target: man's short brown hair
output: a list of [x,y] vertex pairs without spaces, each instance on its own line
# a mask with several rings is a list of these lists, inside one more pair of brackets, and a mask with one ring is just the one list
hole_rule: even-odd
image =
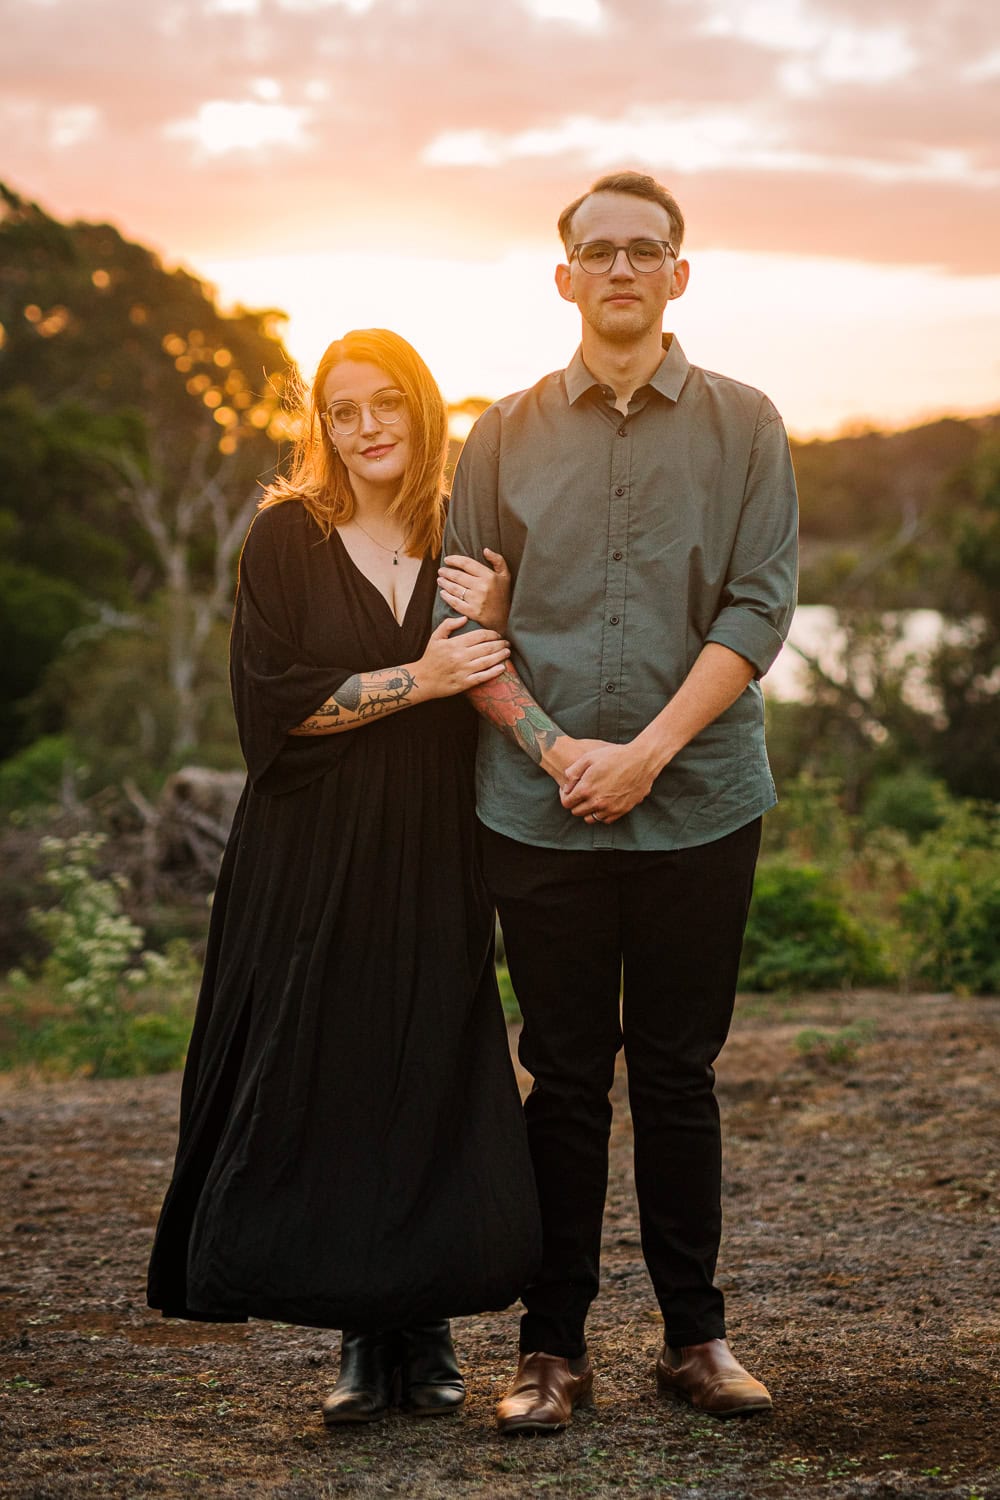
[[657,203],[667,211],[671,224],[671,241],[675,250],[680,251],[684,233],[684,217],[676,199],[651,176],[633,171],[625,171],[606,175],[594,182],[590,189],[565,208],[559,216],[558,231],[568,254],[572,248],[572,221],[577,211],[590,195],[600,192],[627,193]]

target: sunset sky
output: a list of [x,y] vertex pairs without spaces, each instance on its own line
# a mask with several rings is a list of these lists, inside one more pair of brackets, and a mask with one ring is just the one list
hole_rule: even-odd
[[560,251],[554,225],[560,208],[601,172],[626,165],[651,171],[675,192],[687,215],[691,286],[669,315],[690,359],[766,388],[796,434],[827,433],[858,421],[901,426],[930,415],[1000,409],[1000,22],[983,0],[149,0],[0,0],[0,177],[59,216],[105,220],[215,283],[223,302],[285,308],[287,346],[308,369],[329,339],[351,326],[391,325],[424,353],[449,398],[502,395],[569,361],[579,324],[551,282]]

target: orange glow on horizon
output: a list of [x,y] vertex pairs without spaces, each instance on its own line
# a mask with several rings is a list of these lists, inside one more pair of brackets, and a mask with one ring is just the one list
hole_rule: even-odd
[[[900,428],[945,415],[973,415],[1000,408],[1000,370],[995,333],[1000,321],[1000,277],[947,277],[934,267],[888,267],[807,257],[748,255],[691,248],[692,277],[687,294],[669,307],[670,322],[691,361],[759,387],[772,396],[793,435],[805,439],[866,427]],[[451,404],[478,397],[488,400],[526,386],[567,363],[580,338],[576,311],[559,299],[551,279],[559,252],[522,251],[491,262],[347,255],[264,256],[204,263],[193,268],[215,285],[223,304],[285,308],[289,318],[281,333],[307,379],[328,342],[351,327],[389,326],[408,338],[426,359]],[[454,435],[472,420],[453,418]]]

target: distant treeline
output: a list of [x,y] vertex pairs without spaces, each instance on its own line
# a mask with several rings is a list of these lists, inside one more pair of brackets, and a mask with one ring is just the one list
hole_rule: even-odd
[[990,514],[988,471],[995,470],[1000,439],[1000,412],[975,419],[946,418],[898,432],[865,431],[836,439],[791,443],[799,491],[803,565],[801,603],[864,604],[876,608],[934,607],[950,614],[956,606],[955,579],[948,569],[956,531],[964,520]]

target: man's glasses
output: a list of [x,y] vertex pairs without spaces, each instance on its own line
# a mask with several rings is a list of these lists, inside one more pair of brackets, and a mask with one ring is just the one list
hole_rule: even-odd
[[575,257],[583,270],[590,274],[597,275],[606,273],[612,269],[620,251],[624,251],[631,266],[638,273],[652,273],[661,269],[668,255],[675,260],[677,252],[669,242],[652,239],[639,239],[624,245],[615,245],[608,241],[598,240],[575,244],[570,254],[570,261]]
[[369,402],[360,404],[347,400],[333,402],[323,414],[329,428],[335,433],[342,436],[351,435],[358,430],[363,410],[367,408],[373,421],[378,425],[391,425],[399,421],[404,414],[406,398],[403,392],[391,388],[377,392]]

